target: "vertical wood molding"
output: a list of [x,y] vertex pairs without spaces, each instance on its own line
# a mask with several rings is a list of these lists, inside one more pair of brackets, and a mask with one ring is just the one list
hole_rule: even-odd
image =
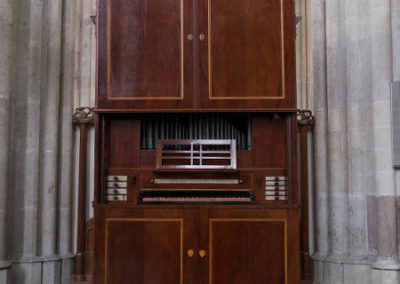
[[312,135],[315,121],[311,111],[307,110],[303,110],[298,113],[297,122],[298,122],[299,142],[299,156],[300,165],[299,169],[300,185],[300,233],[301,275],[302,280],[313,280],[313,274],[310,255],[310,250],[313,250],[310,246],[310,224],[310,214],[312,217],[312,206],[310,203],[313,201],[309,199],[312,187],[310,176],[312,176],[314,171],[309,172],[312,161],[309,160],[310,155],[309,151],[310,149],[309,145],[311,141],[309,141],[309,134]]
[[79,275],[89,274],[89,272],[85,271],[84,262],[86,243],[86,223],[87,217],[86,213],[87,193],[87,156],[88,142],[87,137],[88,125],[93,125],[94,121],[94,117],[93,108],[87,107],[80,107],[75,112],[73,116],[73,123],[79,126],[80,131],[79,152],[79,177],[78,200],[78,218],[77,223],[78,227],[77,232],[77,245],[76,268],[76,274]]

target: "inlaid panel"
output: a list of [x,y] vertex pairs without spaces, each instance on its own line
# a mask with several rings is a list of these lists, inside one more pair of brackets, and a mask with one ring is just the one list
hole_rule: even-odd
[[106,283],[111,284],[135,283],[152,284],[167,283],[175,284],[183,282],[183,219],[175,218],[107,218],[105,228],[105,275]]
[[233,109],[283,109],[292,110],[296,108],[295,72],[295,37],[294,8],[293,1],[287,0],[199,0],[200,11],[199,16],[201,37],[199,42],[200,66],[200,99],[202,108]]
[[152,97],[153,98],[181,98],[183,94],[183,18],[183,0],[109,0],[108,39],[108,87],[109,99],[127,98],[136,99]]
[[192,106],[193,92],[193,42],[186,39],[188,34],[193,32],[193,7],[192,0],[99,0],[98,19],[98,85],[97,108],[102,110],[113,109],[173,109]]
[[208,0],[208,23],[209,73],[209,99],[235,99],[240,98],[283,99],[285,95],[284,54],[283,0],[254,0],[250,1],[244,0]]
[[209,237],[210,241],[209,248],[209,284],[220,284],[224,283],[235,284],[282,284],[287,283],[287,247],[286,249],[287,236],[286,219],[254,218],[211,218],[209,221]]

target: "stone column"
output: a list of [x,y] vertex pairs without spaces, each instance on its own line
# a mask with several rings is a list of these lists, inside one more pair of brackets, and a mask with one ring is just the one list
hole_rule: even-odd
[[313,258],[320,261],[314,262],[314,278],[316,282],[323,280],[322,270],[323,272],[322,261],[327,257],[329,248],[328,219],[329,214],[328,205],[328,183],[327,130],[327,108],[326,75],[326,33],[325,24],[326,20],[325,13],[326,5],[325,0],[317,0],[312,3],[312,18],[313,58],[314,67],[313,70],[313,85],[315,96],[314,104],[315,114],[314,150],[315,172],[315,182],[316,186],[315,197],[315,245]]
[[0,98],[0,283],[7,283],[7,272],[11,265],[11,263],[6,261],[6,247],[7,247],[5,231],[6,231],[6,206],[8,191],[8,168],[9,138],[9,131],[10,123],[9,119],[10,115],[10,99],[12,91],[12,77],[15,42],[15,25],[13,0],[0,1],[0,39]]
[[60,141],[59,133],[60,103],[61,50],[62,26],[62,0],[51,0],[46,3],[47,14],[44,13],[45,24],[43,42],[44,49],[46,52],[46,59],[43,58],[43,80],[44,86],[41,96],[41,104],[40,127],[41,131],[40,144],[40,153],[39,208],[39,246],[38,250],[43,262],[42,282],[47,283],[59,283],[59,265],[60,267],[59,257],[56,250],[57,246],[57,194],[59,193],[58,174],[59,145]]
[[61,64],[62,68],[61,87],[60,128],[59,132],[60,136],[59,163],[58,175],[59,177],[58,183],[59,187],[58,196],[58,225],[58,253],[63,260],[62,269],[62,283],[68,283],[73,272],[73,248],[72,243],[74,239],[72,227],[73,221],[73,196],[72,192],[73,186],[73,154],[74,150],[73,139],[73,129],[71,126],[71,115],[73,111],[75,54],[75,27],[78,26],[76,18],[76,1],[63,1],[63,20],[62,42],[63,42]]
[[392,165],[391,115],[390,110],[390,83],[393,77],[393,52],[392,37],[391,6],[390,1],[371,0],[371,15],[380,15],[380,17],[372,17],[371,24],[371,47],[372,53],[376,55],[371,57],[372,69],[372,79],[373,99],[374,107],[373,112],[375,168],[376,194],[377,222],[377,260],[373,265],[374,271],[373,276],[375,281],[387,281],[384,283],[397,283],[400,281],[399,274],[400,267],[398,261],[397,247],[398,245],[397,240],[398,234],[396,220],[396,198],[395,175]]
[[10,123],[11,127],[8,166],[8,189],[9,195],[7,201],[7,256],[13,263],[10,275],[11,283],[68,283],[71,272],[72,250],[71,246],[72,228],[71,214],[72,204],[72,154],[73,150],[71,117],[72,113],[73,68],[74,58],[74,25],[75,1],[49,0],[13,0],[17,9],[15,60],[13,94],[11,105]]
[[394,171],[392,167],[390,111],[390,83],[393,77],[394,58],[393,47],[398,42],[394,39],[392,18],[394,1],[366,0],[319,0],[312,3],[313,32],[314,88],[316,122],[316,151],[315,155],[316,169],[316,230],[317,234],[315,260],[316,283],[399,283],[398,275],[396,211],[396,191]]

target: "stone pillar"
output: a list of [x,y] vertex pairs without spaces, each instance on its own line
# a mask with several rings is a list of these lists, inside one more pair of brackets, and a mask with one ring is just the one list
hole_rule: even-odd
[[371,0],[371,15],[381,15],[381,19],[377,17],[373,17],[371,21],[372,36],[371,40],[372,44],[371,49],[373,54],[378,55],[371,58],[373,67],[372,72],[372,82],[374,109],[373,110],[375,167],[377,222],[377,261],[373,264],[374,270],[373,276],[376,281],[386,281],[386,283],[398,283],[400,280],[398,271],[400,270],[398,260],[397,245],[396,200],[395,173],[392,166],[392,153],[390,101],[390,83],[393,77],[393,68],[392,63],[393,57],[387,55],[392,55],[392,38],[391,5],[390,1],[384,2],[377,0]]
[[61,0],[51,0],[46,3],[45,23],[43,42],[43,47],[46,52],[46,59],[42,58],[44,87],[41,94],[40,107],[40,123],[41,135],[39,143],[40,147],[40,170],[38,210],[39,222],[39,244],[38,253],[44,262],[43,263],[42,282],[56,284],[60,282],[60,259],[57,253],[57,194],[59,193],[58,174],[59,145],[60,141],[59,130],[60,106],[61,49],[62,5]]
[[325,9],[326,5],[325,0],[315,0],[312,6],[312,17],[313,58],[314,67],[313,70],[313,85],[315,96],[314,104],[315,114],[314,147],[315,174],[315,182],[316,186],[315,195],[315,230],[315,252],[313,256],[314,260],[320,260],[314,262],[314,278],[316,283],[322,283],[323,278],[322,271],[323,271],[322,262],[328,255],[329,246],[328,219],[329,214],[328,197],[328,166],[327,147],[328,143],[327,134],[327,108],[326,75],[326,48]]
[[14,82],[12,86],[13,94],[10,104],[10,148],[7,163],[8,167],[7,226],[7,258],[14,262],[9,277],[12,283],[69,283],[72,267],[72,225],[71,210],[73,206],[72,195],[72,157],[73,147],[71,118],[72,114],[74,55],[74,27],[75,1],[49,0],[13,0],[18,16],[15,22],[16,32],[15,61],[13,73]]
[[60,143],[59,156],[58,183],[59,187],[58,196],[58,216],[57,220],[58,234],[58,252],[63,261],[61,283],[69,283],[74,268],[73,261],[74,256],[72,243],[74,239],[72,229],[74,204],[72,191],[73,187],[73,154],[74,150],[73,137],[73,129],[71,126],[71,115],[73,111],[74,86],[75,50],[75,29],[77,25],[76,16],[76,1],[63,1],[63,18],[62,43],[63,41],[61,64],[62,68],[61,87],[60,128],[59,132],[61,139]]
[[316,178],[316,252],[314,256],[316,283],[366,283],[370,284],[398,283],[398,266],[396,214],[396,191],[394,171],[392,167],[390,111],[390,85],[393,75],[393,59],[392,6],[390,1],[370,0],[319,0],[313,2],[312,12],[313,24],[313,52],[314,74],[313,78],[316,120],[315,146]]
[[6,0],[0,2],[0,26],[2,27],[0,30],[0,87],[0,171],[0,283],[7,283],[7,275],[8,270],[11,266],[10,262],[6,261],[6,246],[7,248],[5,229],[6,231],[6,209],[8,190],[8,162],[7,164],[9,149],[9,131],[10,123],[9,119],[10,115],[10,99],[12,92],[12,77],[15,42],[15,25],[13,0]]

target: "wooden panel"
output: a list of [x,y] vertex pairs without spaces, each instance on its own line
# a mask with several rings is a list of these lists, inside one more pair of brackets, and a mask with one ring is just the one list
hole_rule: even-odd
[[272,0],[268,1],[262,0],[247,1],[239,0],[215,0],[209,2],[209,47],[210,83],[211,87],[209,95],[211,99],[228,98],[256,98],[261,97],[282,99],[284,95],[283,44],[282,13],[281,0]]
[[151,209],[147,210],[121,209],[107,210],[97,209],[96,222],[95,265],[94,283],[120,284],[127,283],[154,284],[167,283],[175,284],[187,282],[188,279],[193,279],[194,263],[185,256],[189,246],[194,245],[195,240],[193,234],[193,215],[191,211],[177,210],[161,210]]
[[285,116],[282,116],[278,118],[274,118],[273,116],[255,116],[253,119],[253,144],[252,159],[253,167],[266,168],[286,168],[287,166],[288,145],[287,140],[287,120]]
[[237,283],[244,284],[269,283],[273,284],[284,283],[285,275],[285,233],[286,227],[285,220],[276,219],[250,218],[243,218],[221,219],[210,219],[210,283]]
[[[178,0],[99,0],[99,83],[98,108],[132,108],[136,109],[161,108],[174,108],[191,106],[193,83],[192,42],[186,41],[186,33],[192,33],[192,1]],[[155,105],[149,102],[159,102]]]
[[107,154],[107,159],[108,161],[107,166],[112,168],[135,167],[139,167],[140,139],[140,120],[136,119],[128,118],[110,118],[108,125],[108,132],[109,142],[109,146]]
[[166,97],[177,98],[181,97],[182,74],[183,54],[181,37],[183,32],[181,20],[183,20],[181,6],[184,2],[177,0],[137,0],[129,1],[125,0],[113,1],[109,0],[109,41],[108,45],[109,51],[109,99],[124,98],[143,98],[147,97],[162,98]]
[[208,210],[208,214],[202,213],[202,225],[205,231],[200,234],[201,242],[200,248],[207,248],[207,257],[199,261],[201,271],[200,276],[202,284],[224,283],[257,284],[295,284],[299,283],[298,250],[297,214],[295,210],[288,211],[280,210],[250,210],[222,209],[218,210]]
[[106,275],[107,283],[132,283],[132,280],[142,283],[182,283],[182,265],[183,219],[167,219],[131,218],[115,219],[111,218],[106,220]]
[[201,99],[203,108],[234,108],[238,109],[283,108],[296,108],[295,96],[294,27],[294,12],[293,1],[285,0],[255,0],[251,1],[241,0],[201,0],[200,5],[200,32],[205,34],[206,40],[199,43],[201,67],[200,90]]

